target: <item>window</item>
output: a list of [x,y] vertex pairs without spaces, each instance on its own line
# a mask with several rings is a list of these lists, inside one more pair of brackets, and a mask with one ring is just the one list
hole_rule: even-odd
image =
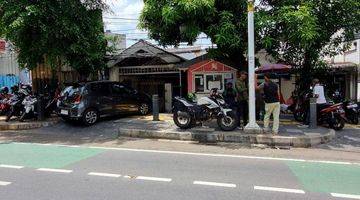
[[122,85],[118,84],[113,84],[112,86],[112,90],[113,94],[118,95],[130,95],[131,91]]
[[195,92],[204,92],[204,75],[195,75]]
[[194,80],[195,92],[204,93],[204,92],[208,92],[212,89],[214,88],[218,88],[219,91],[223,91],[224,89],[224,82],[225,78],[223,74],[204,74],[206,75],[200,74],[196,74],[194,78]]
[[93,83],[92,85],[91,83],[90,89],[91,87],[91,92],[92,90],[95,94],[96,95],[110,95],[110,90],[109,83]]
[[224,83],[223,76],[222,74],[212,74],[210,75],[206,75],[206,90],[209,91],[214,88],[216,88],[221,91],[223,90]]

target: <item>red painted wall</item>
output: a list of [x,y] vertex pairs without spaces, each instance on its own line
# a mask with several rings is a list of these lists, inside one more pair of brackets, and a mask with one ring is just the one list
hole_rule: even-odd
[[199,73],[203,72],[204,74],[207,73],[212,73],[216,72],[220,73],[223,72],[228,73],[236,71],[236,70],[225,65],[217,61],[213,60],[205,60],[190,66],[187,72],[188,92],[189,93],[193,92],[193,79],[194,73]]

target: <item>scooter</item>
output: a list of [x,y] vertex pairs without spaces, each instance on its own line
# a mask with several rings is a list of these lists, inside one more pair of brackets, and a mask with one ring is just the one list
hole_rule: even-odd
[[7,112],[5,121],[7,122],[10,121],[11,117],[15,115],[18,116],[22,115],[23,107],[22,103],[25,98],[25,97],[30,95],[31,91],[30,87],[23,86],[15,93],[13,97],[11,97],[9,101],[9,105],[11,106],[8,112]]
[[21,122],[25,120],[26,119],[31,118],[35,118],[37,115],[37,108],[36,110],[38,100],[37,99],[35,96],[30,95],[26,97],[25,97],[23,101],[22,100],[22,104],[24,107],[22,113],[19,119]]

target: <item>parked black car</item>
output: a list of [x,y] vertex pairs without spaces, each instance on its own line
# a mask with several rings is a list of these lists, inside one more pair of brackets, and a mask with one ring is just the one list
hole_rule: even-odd
[[138,113],[146,116],[151,111],[151,98],[147,95],[139,92],[118,82],[104,81],[81,83],[66,87],[62,92],[58,102],[58,113],[65,121],[78,120],[89,126],[94,124],[98,121],[100,117],[122,114]]

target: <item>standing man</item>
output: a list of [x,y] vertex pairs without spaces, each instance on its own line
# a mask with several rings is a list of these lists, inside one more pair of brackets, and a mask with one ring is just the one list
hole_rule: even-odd
[[236,92],[234,88],[233,89],[233,84],[232,82],[228,82],[227,84],[226,82],[226,87],[223,93],[223,95],[225,102],[229,105],[230,105],[231,108],[235,110],[236,108]]
[[[279,126],[280,105],[280,103],[279,99],[280,95],[279,86],[271,80],[271,74],[267,73],[264,76],[265,82],[263,83],[259,86],[258,87],[256,83],[256,88],[259,89],[263,90],[265,104],[265,108],[264,125],[265,132],[267,132],[271,129],[269,129],[270,120],[270,116],[273,115],[273,125],[272,132],[275,136],[276,135],[278,134]],[[257,83],[257,78],[256,81]]]
[[[319,116],[320,111],[325,108],[326,108],[327,104],[327,101],[325,97],[324,86],[320,84],[320,83],[319,79],[313,79],[312,85],[313,89],[313,97],[317,98],[316,105],[317,103],[317,116]],[[308,126],[310,122],[310,107],[308,104],[308,107],[305,119],[305,125]]]
[[236,80],[236,85],[235,89],[237,94],[237,99],[236,97],[237,103],[237,108],[238,106],[237,112],[239,120],[239,126],[241,126],[241,118],[243,122],[243,126],[244,128],[247,124],[248,120],[248,101],[249,97],[248,92],[247,78],[248,74],[244,71],[241,71],[239,76],[237,82]]

